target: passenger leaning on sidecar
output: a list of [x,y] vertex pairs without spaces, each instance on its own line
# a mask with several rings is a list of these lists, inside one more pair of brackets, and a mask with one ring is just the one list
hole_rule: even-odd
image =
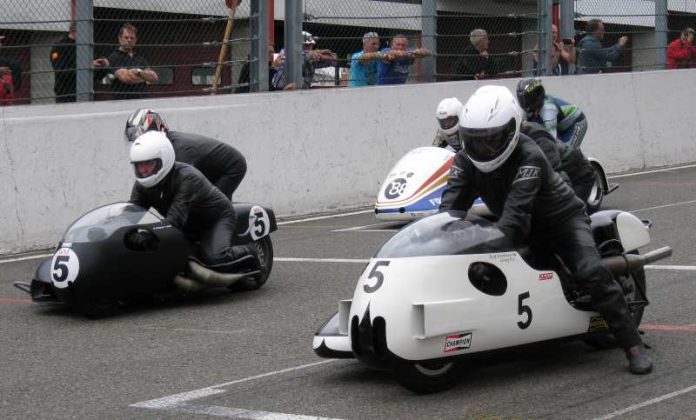
[[574,275],[580,288],[591,296],[594,307],[604,318],[629,360],[629,370],[635,374],[650,373],[652,364],[630,315],[622,290],[608,270],[602,265],[592,234],[584,205],[571,189],[552,168],[535,142],[520,132],[522,118],[521,111],[514,96],[507,88],[500,86],[484,86],[477,90],[464,106],[459,118],[459,133],[464,149],[456,155],[447,186],[443,194],[440,210],[468,210],[479,195],[493,214],[499,217],[497,227],[517,246],[530,245],[533,251],[552,250],[559,256]]
[[537,123],[527,121],[523,121],[522,125],[521,132],[534,140],[544,153],[552,167],[571,187],[575,193],[582,201],[586,203],[592,191],[595,181],[595,171],[592,165],[583,154],[580,149],[571,146],[561,142],[556,141],[544,127]]
[[449,148],[456,152],[461,151],[461,144],[458,137],[458,117],[463,105],[456,97],[443,99],[438,105],[435,113],[438,124],[438,128],[434,139],[432,145],[438,147],[445,148]]
[[[144,208],[154,207],[172,225],[199,240],[198,259],[206,266],[216,271],[229,272],[241,267],[255,269],[259,266],[256,248],[251,245],[232,246],[235,221],[235,214],[230,201],[216,188],[193,166],[175,161],[174,149],[164,133],[157,131],[150,131],[136,138],[130,149],[130,160],[134,167],[136,178],[129,201]],[[136,233],[127,239],[131,246],[142,247],[151,239],[147,232]]]
[[517,96],[519,104],[525,112],[527,120],[543,125],[550,134],[562,142],[579,149],[586,133],[588,124],[585,115],[579,107],[555,96],[547,95],[540,79],[534,78],[520,81],[517,86]]
[[137,109],[127,119],[124,135],[127,141],[132,142],[146,132],[153,130],[165,133],[173,145],[177,161],[192,165],[198,170],[230,200],[247,172],[247,165],[244,156],[232,146],[211,138],[195,134],[176,131],[170,131],[166,123],[160,114],[150,109]]

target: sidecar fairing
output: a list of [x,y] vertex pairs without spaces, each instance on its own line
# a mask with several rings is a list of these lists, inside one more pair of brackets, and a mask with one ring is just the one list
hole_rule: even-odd
[[449,211],[421,219],[404,228],[385,243],[368,264],[359,280],[352,300],[341,302],[338,312],[315,334],[313,346],[319,356],[332,358],[354,356],[374,367],[384,367],[395,361],[435,360],[586,333],[590,327],[594,312],[575,310],[567,301],[555,271],[534,269],[512,248],[503,234],[491,223],[479,218],[463,219],[463,212]]
[[[155,213],[129,203],[114,203],[97,208],[80,217],[69,227],[53,256],[39,264],[29,289],[34,301],[58,301],[71,304],[83,302],[117,302],[132,296],[142,296],[166,289],[175,275],[186,268],[189,245],[183,234]],[[125,242],[126,235],[139,230],[149,232],[152,237],[145,249],[135,249]]]

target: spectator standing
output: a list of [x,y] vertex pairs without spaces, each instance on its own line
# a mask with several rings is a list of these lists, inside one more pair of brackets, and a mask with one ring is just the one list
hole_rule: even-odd
[[470,45],[464,49],[460,58],[456,61],[452,73],[455,75],[452,80],[479,80],[492,73],[493,66],[488,53],[489,40],[485,30],[480,28],[472,30],[469,37],[470,41]]
[[696,54],[694,52],[693,42],[695,33],[694,29],[688,27],[682,30],[680,38],[674,40],[668,45],[667,54],[667,68],[670,69],[686,68],[690,67],[690,63]]
[[[336,54],[327,49],[315,50],[316,42],[310,32],[302,31],[303,43],[303,47],[302,56],[303,60],[302,67],[303,89],[310,89],[316,69],[324,67],[334,66],[337,62],[337,58]],[[284,64],[285,57],[284,50],[279,53],[283,56],[282,63],[275,74],[272,79],[272,85],[277,89],[284,89],[290,85],[295,86],[292,84],[288,84],[287,77],[286,68]]]
[[362,41],[363,45],[363,50],[359,52],[355,53],[351,56],[350,79],[347,87],[356,87],[373,85],[377,84],[378,62],[381,58],[379,51],[380,42],[379,35],[375,32],[368,32],[363,35]]
[[[15,93],[21,86],[21,67],[19,63],[11,59],[0,56],[0,106],[7,105],[14,105]],[[5,36],[0,35],[0,48],[4,44]]]
[[108,58],[110,65],[109,73],[112,80],[112,87],[113,99],[136,99],[145,97],[146,84],[155,82],[159,79],[157,73],[150,69],[148,64],[145,58],[135,53],[134,49],[137,42],[137,27],[127,23],[121,27],[118,38],[119,46]]
[[[268,44],[268,71],[269,91],[286,90],[293,90],[296,86],[293,84],[289,84],[282,88],[278,88],[273,85],[272,82],[275,75],[284,64],[285,60],[284,54],[275,54],[275,52],[273,44]],[[238,86],[233,93],[246,93],[250,92],[250,63],[248,60],[240,70],[240,74],[238,80]]]
[[587,24],[587,32],[590,34],[586,36],[578,43],[579,55],[577,69],[577,74],[587,74],[600,73],[605,69],[607,62],[614,62],[620,57],[629,40],[628,36],[621,36],[616,44],[607,48],[602,47],[601,41],[604,38],[605,30],[602,20],[598,19],[591,19]]
[[378,65],[377,85],[405,84],[408,78],[410,65],[413,64],[416,58],[421,58],[432,54],[428,49],[422,48],[411,50],[408,49],[408,39],[406,35],[402,34],[397,34],[392,38],[391,47],[383,49],[380,53],[382,57]]
[[[76,47],[75,43],[76,35],[76,27],[75,23],[71,23],[69,29],[69,33],[52,46],[49,56],[54,73],[54,91],[57,103],[76,102]],[[107,58],[100,58],[92,61],[93,68],[104,68],[109,66]]]
[[[576,62],[576,53],[575,40],[572,38],[565,40],[561,40],[559,36],[559,31],[557,26],[553,23],[552,28],[552,36],[554,49],[551,68],[554,75],[564,75],[571,74],[575,71],[573,67]],[[534,64],[534,68],[537,69],[539,60],[538,49],[538,43],[535,47],[533,56]]]

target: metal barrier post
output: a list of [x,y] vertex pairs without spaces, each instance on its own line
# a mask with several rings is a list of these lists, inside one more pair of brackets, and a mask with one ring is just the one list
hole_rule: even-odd
[[661,69],[666,69],[666,54],[668,42],[667,38],[668,26],[668,13],[667,0],[655,0],[655,40],[656,62],[656,68]]
[[303,84],[302,73],[302,1],[298,0],[285,0],[285,22],[284,31],[285,67],[287,83],[295,83],[297,89],[301,89]]
[[92,101],[93,81],[93,72],[92,68],[93,52],[93,8],[94,4],[93,0],[78,0],[76,14],[76,95],[77,101]]
[[250,92],[269,91],[268,68],[268,53],[267,51],[269,43],[269,22],[268,17],[269,13],[268,2],[264,1],[252,1],[250,4],[251,29],[250,85]]
[[436,73],[436,62],[435,58],[436,52],[436,25],[437,15],[436,0],[422,0],[422,43],[423,47],[431,51],[432,55],[423,58],[422,60],[424,80],[426,82],[434,82],[435,80],[434,76]]

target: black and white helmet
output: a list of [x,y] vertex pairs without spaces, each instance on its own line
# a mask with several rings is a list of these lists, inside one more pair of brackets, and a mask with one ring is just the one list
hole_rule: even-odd
[[514,95],[504,86],[487,85],[480,88],[471,96],[464,106],[459,118],[459,132],[460,140],[469,159],[481,172],[491,172],[501,166],[510,156],[518,143],[522,119],[521,110]]
[[168,127],[162,116],[157,112],[151,109],[139,109],[135,111],[128,117],[124,131],[124,136],[127,141],[132,142],[145,133],[152,130],[168,133]]

